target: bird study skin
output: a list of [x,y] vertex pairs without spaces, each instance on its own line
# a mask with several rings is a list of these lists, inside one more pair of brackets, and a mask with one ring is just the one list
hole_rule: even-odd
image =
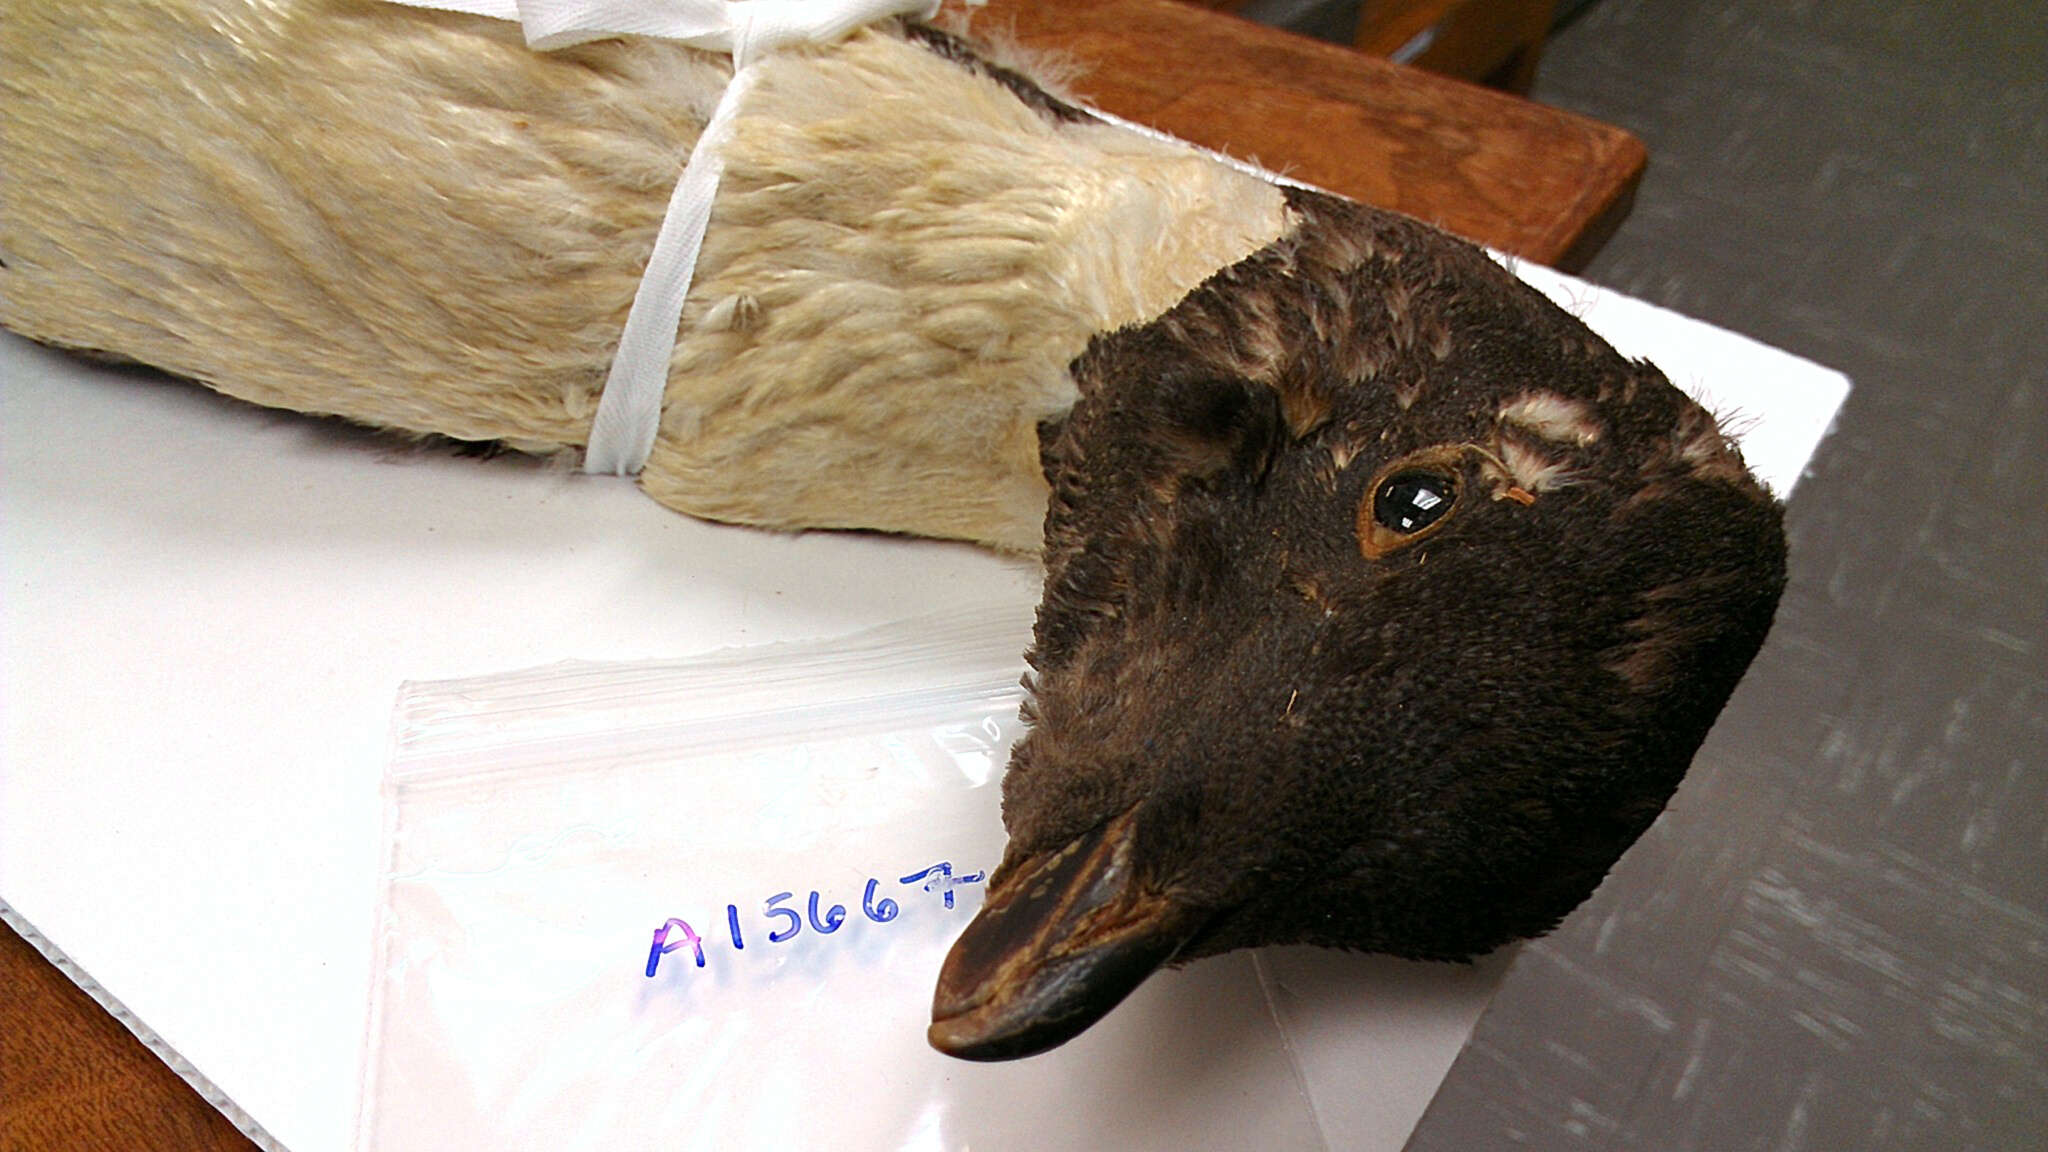
[[[689,515],[776,529],[852,528],[957,538],[1042,557],[1045,579],[1027,677],[1029,728],[1002,783],[1008,850],[938,977],[930,1042],[969,1060],[1022,1057],[1071,1039],[1157,969],[1238,948],[1300,942],[1433,959],[1462,959],[1549,929],[1585,897],[1662,808],[1767,632],[1785,576],[1781,512],[1713,418],[1646,363],[1628,360],[1475,248],[1411,220],[1308,190],[1280,188],[1198,154],[1103,124],[950,33],[894,24],[769,59],[739,115],[642,488]],[[418,433],[577,453],[670,187],[730,68],[724,59],[653,41],[604,41],[537,55],[497,21],[358,0],[0,0],[0,322],[31,339],[150,364],[247,400]]]

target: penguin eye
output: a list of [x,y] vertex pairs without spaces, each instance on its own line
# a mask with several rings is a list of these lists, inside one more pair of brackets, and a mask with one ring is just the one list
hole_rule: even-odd
[[1468,448],[1462,445],[1442,445],[1414,453],[1383,468],[1357,507],[1355,529],[1362,554],[1368,559],[1379,560],[1427,538],[1444,526],[1460,504],[1460,463]]
[[1455,483],[1446,476],[1431,472],[1410,470],[1398,472],[1384,479],[1376,488],[1372,503],[1373,519],[1378,527],[1404,537],[1419,532],[1437,523],[1449,512],[1456,498]]

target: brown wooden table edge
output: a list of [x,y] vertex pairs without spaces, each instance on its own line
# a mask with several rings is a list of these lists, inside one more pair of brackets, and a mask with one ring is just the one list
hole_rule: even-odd
[[[1082,100],[1106,112],[1175,135],[1170,113],[1181,93],[1139,93],[1119,81],[1112,64],[1090,56],[1084,45],[1110,35],[1177,33],[1183,41],[1229,41],[1240,55],[1299,61],[1303,68],[1275,88],[1293,88],[1319,99],[1344,98],[1316,88],[1315,81],[1348,74],[1352,91],[1382,87],[1401,96],[1386,112],[1396,116],[1421,104],[1441,106],[1474,123],[1491,116],[1538,128],[1574,152],[1587,178],[1571,183],[1571,195],[1544,202],[1546,220],[1502,220],[1500,227],[1473,226],[1472,203],[1466,202],[1465,222],[1424,214],[1424,220],[1516,257],[1571,271],[1581,267],[1627,216],[1648,161],[1643,142],[1616,126],[1454,78],[1409,67],[1178,0],[991,0],[986,7],[965,7],[961,0],[949,0],[940,19],[951,28],[1076,66],[1080,73],[1072,84]],[[1397,189],[1396,203],[1316,174],[1317,165],[1256,142],[1198,140],[1190,141],[1364,202],[1413,215],[1415,197]],[[1414,190],[1424,199],[1436,193],[1424,186]]]
[[1562,227],[1546,239],[1546,250],[1556,252],[1553,259],[1534,258],[1565,273],[1581,272],[1627,218],[1648,165],[1648,149],[1640,139],[1624,130],[1603,124],[1602,143],[1607,163],[1623,177],[1613,187],[1586,186],[1578,204],[1585,223],[1574,236]]
[[0,1147],[9,1152],[65,1152],[161,1149],[171,1152],[245,1152],[281,1146],[237,1108],[240,1124],[191,1085],[158,1050],[161,1046],[125,1008],[103,991],[89,992],[82,970],[17,914],[0,903],[0,1091]]

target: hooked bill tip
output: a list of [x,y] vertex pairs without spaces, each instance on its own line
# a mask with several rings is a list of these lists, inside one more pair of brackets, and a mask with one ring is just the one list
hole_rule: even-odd
[[928,1041],[940,1052],[971,1061],[1007,1060],[1037,1054],[1071,1040],[1103,1016],[1181,948],[1201,922],[1190,909],[1135,883],[1130,866],[1132,817],[1129,813],[1095,828],[1056,851],[1025,860],[999,874],[985,904],[949,952],[937,984]]

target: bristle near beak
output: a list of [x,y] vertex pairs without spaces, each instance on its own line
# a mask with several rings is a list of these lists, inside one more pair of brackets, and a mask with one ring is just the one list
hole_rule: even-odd
[[1056,852],[1029,858],[997,875],[987,903],[953,946],[940,973],[928,1039],[941,1052],[968,1060],[995,1061],[1033,1055],[1064,1043],[1100,1019],[1191,938],[1205,918],[1159,893],[1143,891],[1132,872],[1132,815],[1128,813],[1074,839]]

